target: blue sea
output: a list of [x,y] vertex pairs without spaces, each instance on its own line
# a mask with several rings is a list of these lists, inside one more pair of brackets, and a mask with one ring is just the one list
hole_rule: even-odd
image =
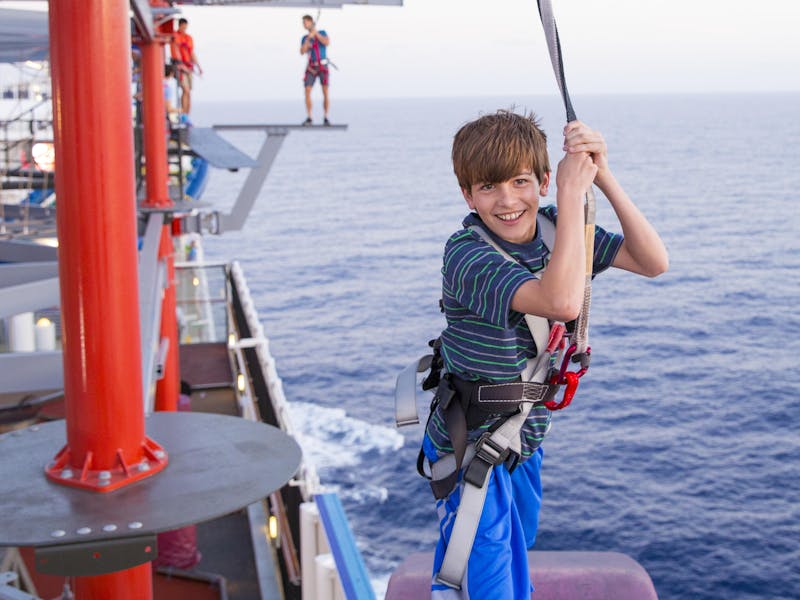
[[[614,173],[661,234],[670,252],[670,272],[652,281],[614,270],[595,279],[591,327],[592,365],[571,407],[557,415],[544,448],[544,497],[537,549],[619,551],[632,556],[649,571],[661,599],[800,599],[800,263],[800,94],[742,95],[574,96],[578,117],[604,133]],[[438,307],[442,246],[467,212],[448,158],[452,136],[460,125],[482,113],[513,106],[538,113],[549,136],[553,165],[560,157],[563,111],[557,96],[339,101],[333,94],[332,122],[349,124],[348,131],[293,131],[286,139],[244,230],[206,240],[206,258],[239,260],[249,281],[304,447],[318,467],[324,485],[339,492],[378,593],[382,595],[392,569],[410,552],[433,550],[438,526],[429,487],[414,469],[422,427],[398,431],[393,422],[393,393],[397,372],[425,352],[444,325]],[[296,102],[206,104],[196,98],[195,123],[300,123],[305,116],[300,95]],[[223,210],[230,206],[246,174],[216,171],[204,198]],[[226,137],[253,156],[264,134],[238,133]],[[598,223],[619,230],[606,201],[599,195]]]

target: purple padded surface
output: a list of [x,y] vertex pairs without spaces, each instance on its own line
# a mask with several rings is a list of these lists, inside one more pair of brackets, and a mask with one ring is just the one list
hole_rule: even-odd
[[[626,555],[615,552],[564,552],[535,551],[528,554],[530,569],[536,591],[532,597],[536,600],[573,600],[590,598],[594,600],[657,600],[657,595],[650,577],[640,564]],[[420,600],[430,596],[430,584],[433,553],[416,553],[408,556],[395,570],[389,582],[386,600]]]

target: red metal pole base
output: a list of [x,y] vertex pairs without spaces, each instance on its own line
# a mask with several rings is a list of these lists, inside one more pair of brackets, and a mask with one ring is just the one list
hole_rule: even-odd
[[82,467],[79,471],[73,468],[70,461],[71,451],[68,445],[64,446],[54,458],[53,462],[45,468],[45,472],[48,478],[53,481],[61,484],[99,492],[109,492],[159,472],[168,464],[168,456],[165,450],[156,442],[145,435],[141,448],[141,457],[131,462],[127,461],[121,448],[116,451],[116,463],[112,468],[104,469],[93,468],[92,461],[93,453],[87,451]]
[[145,564],[125,570],[102,575],[87,577],[74,577],[74,592],[76,598],[85,598],[93,600],[141,600],[152,598],[152,587],[153,583],[152,568],[150,562]]

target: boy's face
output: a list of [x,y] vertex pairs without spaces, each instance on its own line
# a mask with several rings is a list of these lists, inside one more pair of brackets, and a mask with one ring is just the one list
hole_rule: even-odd
[[524,170],[507,181],[496,183],[481,183],[473,184],[471,190],[461,189],[469,208],[476,211],[485,225],[494,233],[502,239],[514,243],[526,243],[532,240],[536,231],[536,220],[540,196],[546,195],[549,183],[549,173],[545,174],[541,184],[530,170]]

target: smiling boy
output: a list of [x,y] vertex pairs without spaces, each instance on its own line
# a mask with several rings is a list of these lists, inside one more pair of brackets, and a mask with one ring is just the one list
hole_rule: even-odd
[[[446,243],[443,261],[443,309],[448,324],[441,335],[440,353],[443,366],[436,404],[427,425],[421,451],[434,472],[440,460],[454,456],[453,418],[446,411],[461,410],[466,424],[466,443],[473,446],[484,433],[496,430],[508,415],[475,403],[480,391],[519,381],[528,360],[538,353],[524,314],[541,316],[553,321],[569,321],[577,317],[583,300],[585,259],[583,195],[593,182],[605,194],[619,221],[623,235],[595,227],[593,273],[599,273],[612,266],[653,278],[667,269],[668,257],[660,237],[617,182],[609,167],[605,142],[600,134],[577,120],[564,128],[564,157],[558,164],[556,206],[539,207],[541,197],[548,194],[551,178],[545,135],[533,117],[500,110],[464,125],[454,137],[452,155],[454,170],[470,212],[460,229]],[[519,432],[518,449],[489,473],[486,496],[461,584],[438,577],[465,487],[461,474],[453,488],[435,493],[441,528],[433,570],[432,599],[465,598],[528,599],[531,591],[526,550],[535,542],[541,496],[541,442],[550,427],[550,411],[541,403],[534,403]],[[555,236],[548,249],[536,218],[554,222]],[[508,260],[472,228],[481,227],[497,245],[515,260]]]

